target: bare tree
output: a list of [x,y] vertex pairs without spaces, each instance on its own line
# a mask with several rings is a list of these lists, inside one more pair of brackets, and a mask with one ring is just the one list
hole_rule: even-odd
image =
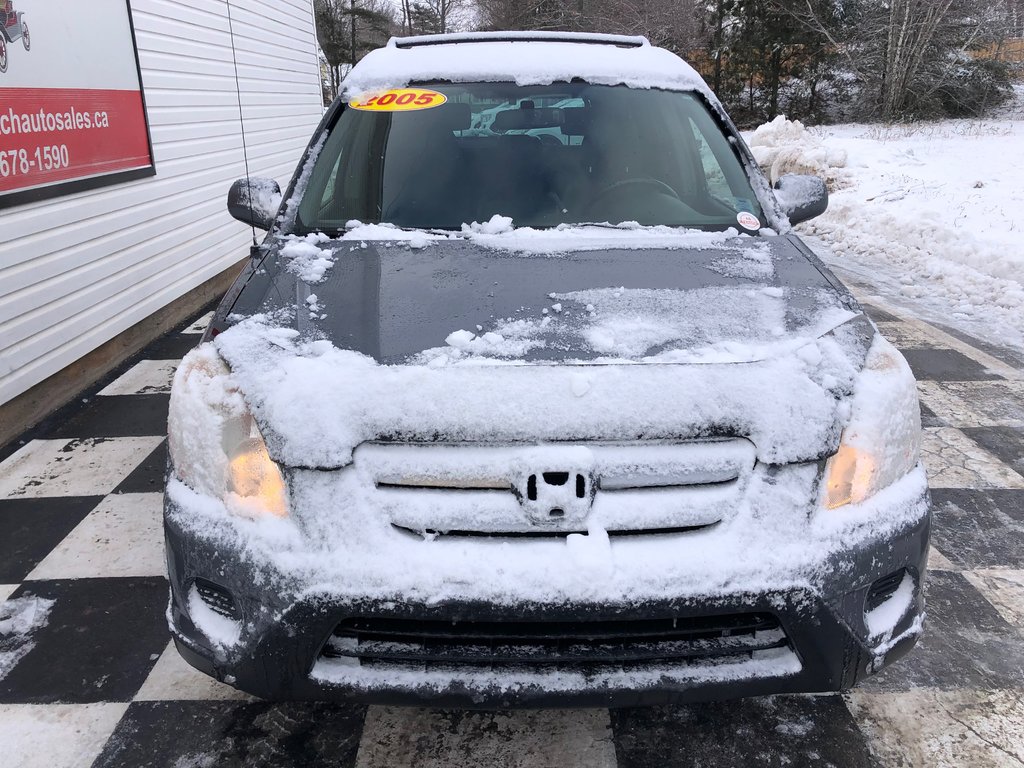
[[487,30],[579,30],[583,28],[580,20],[587,19],[592,9],[590,0],[476,0],[479,28]]
[[336,97],[343,76],[370,50],[384,44],[396,26],[393,6],[386,0],[314,0],[314,8],[317,38],[327,66],[330,98]]
[[[979,114],[1004,100],[1009,92],[1007,66],[1015,50],[1024,58],[1024,44],[1005,44],[1013,35],[1024,35],[1024,0],[476,0],[479,28],[601,31],[645,35],[655,44],[677,52],[694,63],[741,122],[754,124],[783,112],[803,118],[820,119],[836,114],[836,105],[844,104],[859,117],[880,117],[888,120],[944,114]],[[414,4],[425,0],[403,0]]]
[[679,52],[687,52],[703,47],[702,9],[698,9],[697,0],[602,0],[579,8],[588,12],[580,16],[579,25],[582,30],[645,36],[655,45]]
[[850,10],[842,29],[828,23],[813,6],[811,0],[801,0],[787,9],[800,24],[826,34],[848,71],[855,76],[861,90],[861,113],[890,120],[914,116],[980,113],[1005,99],[1009,90],[1005,64],[985,50],[999,50],[1010,31],[1014,12],[1021,0],[857,0],[844,3]]
[[887,18],[884,18],[886,28],[880,96],[882,114],[888,118],[902,113],[916,84],[928,53],[932,48],[956,0],[890,0]]
[[461,29],[468,21],[470,13],[469,0],[402,0],[403,28],[407,34],[442,34]]

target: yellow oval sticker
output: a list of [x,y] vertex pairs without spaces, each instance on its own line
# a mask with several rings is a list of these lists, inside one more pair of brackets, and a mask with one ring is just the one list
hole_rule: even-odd
[[408,111],[428,109],[444,104],[447,100],[444,94],[433,90],[414,88],[402,88],[389,90],[369,96],[365,96],[349,102],[349,106],[356,109],[368,111]]

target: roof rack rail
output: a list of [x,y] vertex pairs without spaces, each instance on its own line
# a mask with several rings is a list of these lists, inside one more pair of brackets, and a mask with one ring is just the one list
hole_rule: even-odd
[[495,42],[545,42],[611,45],[620,47],[637,48],[651,46],[646,37],[608,34],[540,31],[498,31],[487,32],[458,33],[401,37],[392,37],[387,45],[394,48],[409,48],[456,43]]

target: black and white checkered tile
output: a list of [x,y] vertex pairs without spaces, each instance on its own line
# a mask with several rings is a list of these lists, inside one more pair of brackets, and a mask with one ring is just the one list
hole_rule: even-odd
[[848,695],[793,696],[657,709],[532,711],[489,713],[313,704],[273,704],[252,700],[191,670],[170,646],[164,616],[167,595],[160,522],[169,380],[179,359],[198,339],[208,317],[156,342],[120,374],[0,452],[0,766],[207,767],[234,766],[486,767],[839,766],[998,766],[1024,763],[1024,366],[1008,353],[872,306],[881,330],[903,350],[920,380],[925,452],[936,507],[927,633],[912,655]]

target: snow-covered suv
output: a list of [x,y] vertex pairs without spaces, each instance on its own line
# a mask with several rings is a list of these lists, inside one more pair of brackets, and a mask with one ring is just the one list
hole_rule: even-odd
[[639,38],[551,33],[495,33],[397,39],[356,65],[314,136],[285,195],[266,179],[239,180],[228,195],[231,213],[270,232],[220,306],[202,343],[180,365],[171,394],[166,512],[171,628],[181,655],[210,675],[263,698],[340,698],[469,706],[626,705],[784,692],[846,689],[905,653],[921,633],[929,516],[926,480],[919,458],[920,420],[913,374],[843,286],[791,230],[791,224],[823,212],[828,197],[816,178],[790,177],[771,190],[719,103],[689,65]]

